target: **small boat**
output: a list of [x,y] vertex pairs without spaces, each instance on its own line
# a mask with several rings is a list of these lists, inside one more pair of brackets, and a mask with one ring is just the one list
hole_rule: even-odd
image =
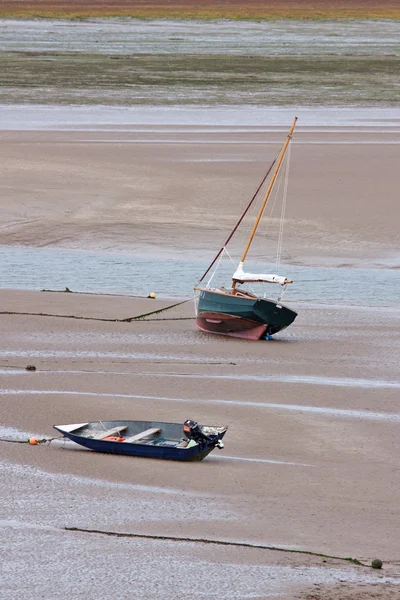
[[55,429],[74,442],[94,451],[100,452],[152,458],[183,461],[201,461],[216,447],[220,449],[224,447],[222,439],[227,431],[227,427],[201,425],[192,420],[187,420],[183,423],[171,423],[148,421],[128,421],[101,421],[63,425],[54,425]]
[[[269,198],[281,167],[297,121],[296,117],[279,154],[264,177],[256,192],[227,239],[204,274],[194,288],[195,292],[196,324],[197,328],[205,332],[252,340],[267,339],[292,323],[298,314],[280,302],[280,297],[276,300],[260,296],[246,288],[241,288],[240,285],[260,282],[278,284],[282,286],[282,291],[293,281],[283,276],[273,274],[251,273],[244,271],[244,264]],[[274,164],[276,164],[239,263],[232,277],[231,287],[210,287],[210,282],[205,285],[201,283],[214,265],[226,251],[226,247],[239,227],[267,179]]]

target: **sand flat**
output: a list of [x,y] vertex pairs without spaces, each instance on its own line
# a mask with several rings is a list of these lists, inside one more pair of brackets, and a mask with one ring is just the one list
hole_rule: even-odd
[[[0,233],[0,243],[36,246],[76,247],[99,250],[136,250],[153,245],[170,251],[185,246],[190,238],[189,255],[199,251],[211,254],[235,221],[277,152],[285,134],[264,129],[262,133],[246,130],[239,133],[204,131],[196,134],[179,131],[152,134],[150,126],[143,131],[113,133],[71,132],[28,132],[8,131],[1,134],[0,145],[5,174],[1,183],[3,223]],[[392,256],[398,249],[396,165],[398,153],[398,130],[389,127],[386,131],[316,132],[303,132],[300,120],[293,145],[291,176],[285,227],[285,252],[294,260],[312,261],[313,256],[334,257],[340,261]]]

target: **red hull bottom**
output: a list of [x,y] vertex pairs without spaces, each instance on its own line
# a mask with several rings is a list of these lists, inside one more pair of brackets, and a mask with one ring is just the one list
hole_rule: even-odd
[[196,318],[196,324],[197,328],[205,332],[250,340],[258,340],[263,337],[267,328],[267,324],[261,324],[251,320],[245,319],[241,317],[226,314],[207,312],[203,312]]

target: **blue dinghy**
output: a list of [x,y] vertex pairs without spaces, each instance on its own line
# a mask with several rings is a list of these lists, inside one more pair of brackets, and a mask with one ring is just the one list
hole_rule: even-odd
[[183,423],[170,423],[150,421],[128,421],[101,421],[53,426],[65,437],[89,449],[100,452],[171,460],[188,461],[201,461],[215,448],[223,448],[222,439],[227,431],[227,427],[199,425],[196,421],[188,420]]

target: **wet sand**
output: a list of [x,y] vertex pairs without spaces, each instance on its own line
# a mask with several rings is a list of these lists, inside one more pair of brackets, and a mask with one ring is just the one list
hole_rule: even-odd
[[[160,314],[157,320],[128,323],[103,322],[95,319],[117,319],[164,307],[166,302],[113,297],[0,291],[2,310],[18,314],[2,315],[1,367],[3,419],[2,438],[24,440],[32,433],[49,438],[55,435],[52,424],[101,419],[130,418],[181,421],[190,416],[206,423],[229,424],[225,449],[194,465],[102,455],[54,442],[39,447],[2,442],[3,534],[7,539],[15,576],[6,578],[5,599],[40,589],[44,598],[57,598],[68,592],[80,599],[90,582],[95,598],[111,578],[117,596],[123,598],[127,587],[135,580],[134,598],[153,596],[162,586],[164,598],[185,598],[184,579],[194,578],[192,596],[200,599],[211,584],[221,598],[307,598],[305,590],[311,585],[324,598],[362,598],[366,590],[382,598],[395,598],[400,584],[398,557],[399,487],[398,401],[400,386],[397,361],[399,342],[398,311],[299,307],[300,317],[290,329],[271,342],[249,343],[208,336],[195,331],[190,304]],[[323,557],[206,544],[118,538],[62,531],[66,527],[139,534],[242,542],[354,558],[368,564],[376,555],[385,562],[380,572]],[[26,364],[35,364],[37,372],[24,371]],[[65,318],[67,314],[87,319]]]
[[[31,434],[52,438],[55,424],[101,419],[153,419],[228,424],[225,449],[194,465],[101,455],[58,442],[39,446],[2,442],[2,534],[9,550],[5,560],[4,599],[26,596],[96,598],[111,588],[117,598],[202,598],[206,595],[226,599],[240,598],[333,599],[396,598],[400,590],[399,531],[399,308],[299,304],[297,321],[272,342],[251,343],[209,336],[195,330],[191,302],[144,321],[125,323],[115,321],[168,306],[172,300],[1,290],[0,371],[3,439],[25,439]],[[3,217],[0,243],[134,252],[143,247],[161,253],[211,254],[281,142],[285,130],[218,132],[144,127],[129,131],[2,131],[0,145],[5,166],[1,192]],[[397,163],[398,129],[381,127],[340,130],[300,129],[293,146],[291,184],[297,195],[288,208],[287,245],[292,260],[357,265],[366,260],[396,260],[398,253]],[[281,550],[212,545],[205,543],[116,537],[63,530],[67,527],[183,538],[198,538],[276,547]],[[287,552],[293,550],[356,558],[368,565],[375,556],[385,561],[381,572],[330,558]],[[33,363],[37,372],[23,369]]]
[[[287,131],[287,127],[263,127],[261,131],[254,127],[210,126],[192,126],[122,125],[98,132],[90,122],[68,126],[76,131],[4,131],[0,133],[0,147],[4,169],[1,190],[3,224],[0,233],[0,244],[59,247],[109,251],[150,252],[154,249],[179,255],[183,249],[193,259],[203,255],[205,264],[226,234],[233,226],[278,151]],[[382,261],[393,266],[398,265],[398,210],[397,171],[399,127],[380,125],[355,127],[303,126],[300,118],[293,144],[285,228],[285,262],[303,263],[356,264]]]

